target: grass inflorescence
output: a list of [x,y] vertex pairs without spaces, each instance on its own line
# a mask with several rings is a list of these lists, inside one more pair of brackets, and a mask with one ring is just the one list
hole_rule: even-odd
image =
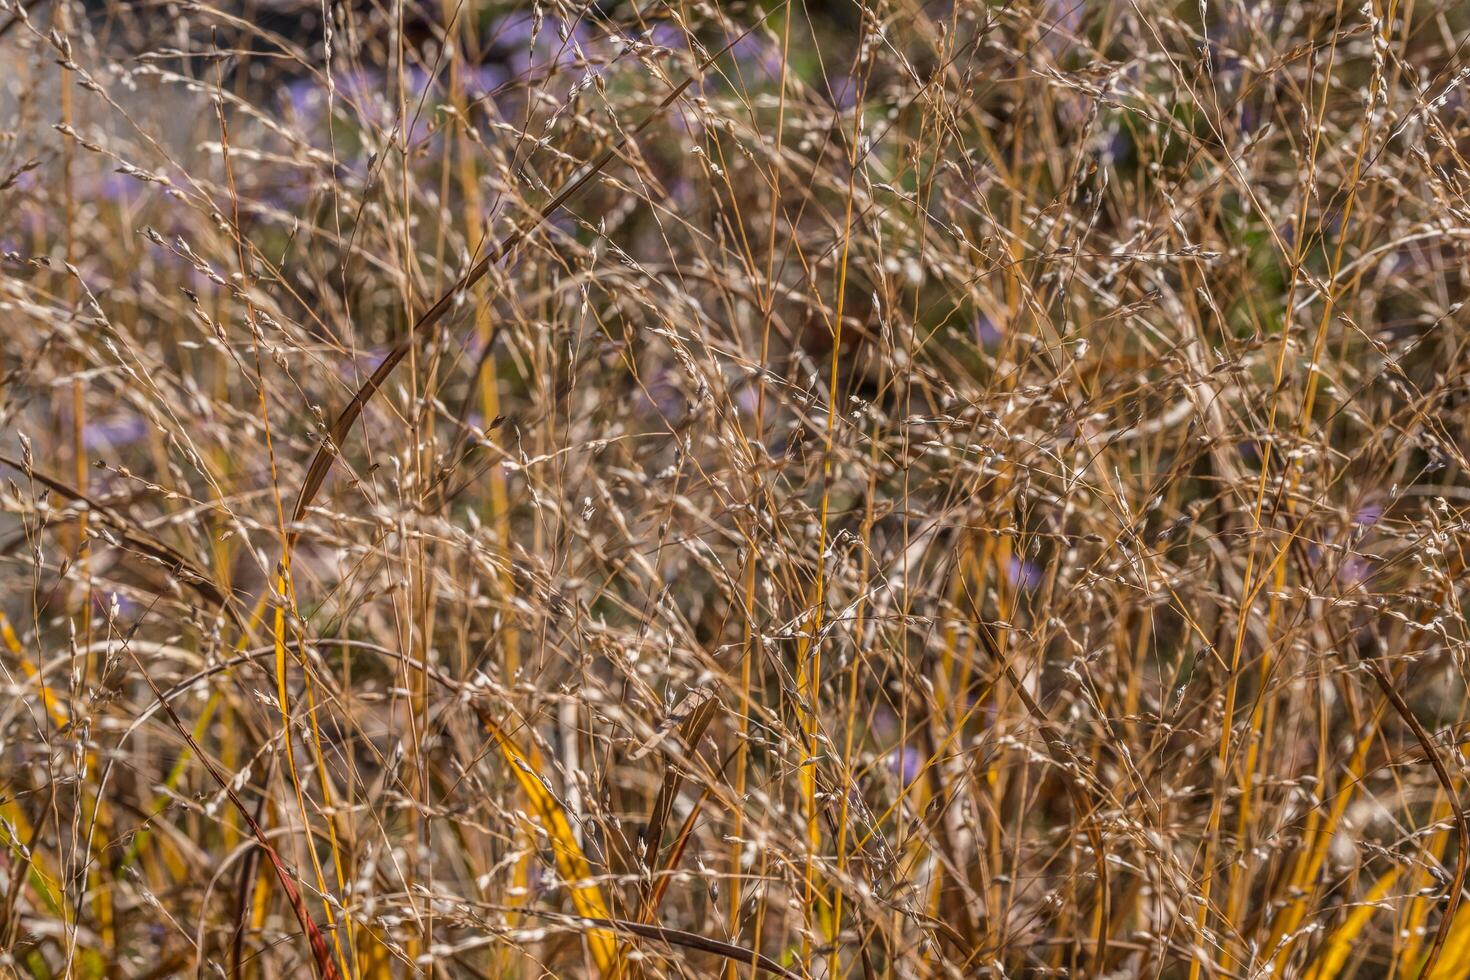
[[1470,9],[1455,0],[747,0],[505,4],[499,0],[0,0],[0,972],[21,977],[847,977],[1458,978],[1470,975],[1466,547],[1470,539],[1470,337],[1464,305],[1470,238]]

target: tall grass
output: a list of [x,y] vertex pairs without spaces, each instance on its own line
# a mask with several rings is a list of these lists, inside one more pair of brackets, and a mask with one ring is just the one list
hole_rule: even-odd
[[847,977],[1458,978],[1470,975],[1466,559],[1470,533],[1470,333],[1464,308],[1470,237],[1470,8],[1456,0],[932,0],[601,3],[0,0],[0,972],[27,977]]

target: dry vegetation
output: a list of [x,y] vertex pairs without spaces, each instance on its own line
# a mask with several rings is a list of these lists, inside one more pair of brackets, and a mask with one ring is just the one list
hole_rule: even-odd
[[1463,306],[1470,225],[1470,9],[1459,0],[716,0],[510,6],[484,0],[355,0],[335,3],[0,0],[0,972],[29,977],[843,977],[1460,978],[1470,975],[1466,553],[1470,535],[1470,334]]

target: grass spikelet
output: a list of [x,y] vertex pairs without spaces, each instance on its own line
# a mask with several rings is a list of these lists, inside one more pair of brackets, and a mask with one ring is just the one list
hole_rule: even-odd
[[738,0],[571,3],[566,0],[226,0],[161,8],[118,0],[0,0],[0,975],[25,977],[476,978],[911,980],[970,978],[1449,980],[1470,969],[1470,625],[1465,614],[1470,550],[1470,6],[1458,0]]

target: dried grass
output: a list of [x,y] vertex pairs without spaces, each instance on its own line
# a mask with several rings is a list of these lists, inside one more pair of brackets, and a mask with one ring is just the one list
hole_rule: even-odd
[[500,6],[483,2],[0,3],[0,973],[21,976],[865,977],[1456,978],[1470,975],[1466,553],[1470,535],[1470,334],[1463,308],[1470,227],[1470,8],[1453,0],[875,2]]

